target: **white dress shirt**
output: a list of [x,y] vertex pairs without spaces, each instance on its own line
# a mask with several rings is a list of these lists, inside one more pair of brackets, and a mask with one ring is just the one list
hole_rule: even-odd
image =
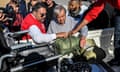
[[29,29],[29,32],[28,32],[31,37],[35,43],[40,43],[49,42],[55,39],[56,39],[56,34],[43,34],[40,30],[36,25],[32,25]]

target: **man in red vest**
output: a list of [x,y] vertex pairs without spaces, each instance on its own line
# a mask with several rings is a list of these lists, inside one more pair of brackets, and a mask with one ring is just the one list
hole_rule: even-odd
[[114,59],[109,62],[107,62],[111,65],[120,65],[120,55],[119,57],[120,53],[120,0],[97,0],[91,9],[85,16],[83,20],[77,27],[77,28],[70,32],[71,33],[73,34],[79,31],[82,27],[86,25],[95,19],[97,18],[95,17],[99,17],[98,16],[102,10],[103,10],[106,3],[107,2],[112,5],[115,9],[116,14],[115,18],[115,22],[113,23],[115,23],[115,27],[114,40],[114,48],[115,46],[114,55],[115,55]]
[[55,34],[46,34],[45,27],[43,23],[45,19],[46,15],[46,6],[42,3],[36,3],[33,7],[32,11],[33,9],[32,13],[28,14],[24,19],[22,23],[21,28],[23,30],[29,30],[28,34],[24,36],[23,35],[23,39],[28,39],[32,38],[35,43],[39,43],[52,41],[53,40],[59,37],[63,37],[68,33],[63,32]]

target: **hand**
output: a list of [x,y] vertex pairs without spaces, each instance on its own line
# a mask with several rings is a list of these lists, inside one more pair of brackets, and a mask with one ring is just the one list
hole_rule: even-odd
[[69,36],[74,34],[78,32],[77,31],[73,30],[69,32]]
[[56,33],[57,38],[67,38],[68,36],[68,32],[59,32],[61,33]]
[[0,21],[3,22],[7,21],[8,20],[7,16],[6,18],[4,13],[0,13]]
[[89,23],[89,21],[85,19],[83,19],[83,20],[75,29],[70,32],[72,34],[74,34],[78,32],[78,30],[79,32],[81,28],[82,28]]
[[86,43],[86,39],[81,39],[80,42],[80,47],[83,48],[85,47]]
[[0,13],[0,21],[3,21],[4,18],[4,14],[2,13]]

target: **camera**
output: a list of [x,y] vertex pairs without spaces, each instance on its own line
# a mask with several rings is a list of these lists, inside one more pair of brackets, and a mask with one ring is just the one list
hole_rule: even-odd
[[[8,22],[9,21],[13,22],[15,18],[15,14],[12,6],[7,6],[6,8],[0,7],[1,18],[0,16],[1,19],[4,15],[4,20],[6,17]],[[4,22],[4,21],[3,20],[3,22]]]
[[6,6],[5,10],[4,8],[5,17],[7,17],[9,21],[11,21],[12,24],[15,18],[15,14],[14,10],[12,6]]

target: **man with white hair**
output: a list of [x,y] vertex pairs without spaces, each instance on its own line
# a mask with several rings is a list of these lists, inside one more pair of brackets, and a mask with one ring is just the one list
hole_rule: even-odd
[[[76,22],[74,21],[72,17],[68,16],[66,16],[66,10],[63,6],[59,5],[57,5],[54,10],[54,20],[52,20],[50,24],[47,32],[50,33],[66,32],[68,32],[72,30],[72,28],[73,30],[76,25]],[[86,26],[84,27],[80,30],[81,39],[80,37],[81,40],[80,41],[80,47],[84,47],[86,43],[86,37],[88,32],[88,28]],[[84,39],[84,43],[83,41]]]

